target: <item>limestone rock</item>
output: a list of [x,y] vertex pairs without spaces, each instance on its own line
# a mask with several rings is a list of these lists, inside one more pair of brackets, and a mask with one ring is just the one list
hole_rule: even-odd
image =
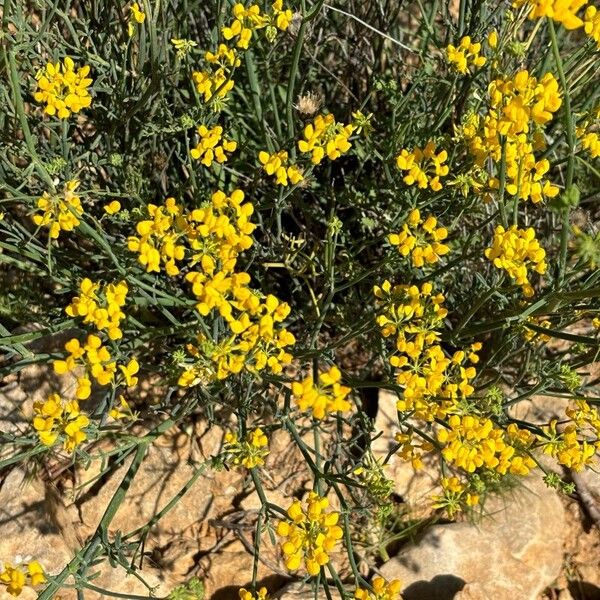
[[381,567],[382,574],[389,579],[399,578],[402,582],[405,600],[488,600],[492,598],[496,600],[537,600],[540,593],[558,577],[562,563],[562,545],[565,534],[563,506],[555,492],[547,488],[538,477],[525,479],[525,486],[516,490],[504,501],[497,499],[488,503],[489,514],[477,526],[465,522],[432,526],[416,546],[409,547]]
[[[424,458],[424,468],[416,471],[409,462],[395,454],[390,457],[385,469],[386,476],[395,482],[395,491],[413,510],[421,512],[432,504],[427,500],[439,491],[438,481],[439,477],[439,458],[431,455]],[[396,397],[390,393],[380,389],[378,411],[375,421],[375,433],[382,433],[372,444],[372,450],[375,458],[385,458],[389,452],[396,444],[394,436],[399,429],[397,424]]]

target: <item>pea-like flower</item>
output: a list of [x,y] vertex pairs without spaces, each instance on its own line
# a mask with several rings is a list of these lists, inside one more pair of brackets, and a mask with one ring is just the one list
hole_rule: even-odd
[[446,149],[436,153],[436,147],[434,141],[429,141],[423,149],[416,147],[411,151],[403,148],[396,159],[397,168],[406,173],[403,178],[404,182],[408,185],[418,185],[419,188],[425,189],[429,187],[434,191],[439,191],[443,187],[440,179],[448,174],[450,168],[445,164],[448,155]]
[[437,218],[429,216],[423,220],[419,210],[415,208],[411,212],[400,233],[388,235],[388,239],[391,244],[398,247],[398,251],[404,256],[411,256],[413,266],[420,268],[427,264],[434,264],[443,256],[449,252],[449,247],[442,242],[447,238],[448,233],[446,228],[437,227]]
[[471,70],[475,70],[486,64],[486,58],[480,55],[481,49],[481,43],[472,43],[470,36],[464,36],[460,41],[458,48],[451,44],[447,46],[446,51],[449,62],[458,73],[466,74]]
[[62,63],[48,63],[38,78],[38,89],[34,94],[34,99],[38,102],[46,105],[44,110],[46,114],[64,119],[68,118],[73,113],[77,113],[81,110],[90,106],[91,98],[88,88],[94,80],[87,77],[91,68],[87,65],[76,70],[72,58],[66,57]]
[[331,413],[350,410],[352,404],[346,399],[351,390],[349,387],[341,385],[341,371],[333,365],[328,371],[320,374],[316,386],[312,377],[308,377],[302,381],[292,383],[292,391],[296,399],[299,408],[303,411],[310,410],[315,419],[321,420]]
[[226,162],[228,158],[227,154],[235,151],[237,147],[237,141],[226,139],[223,135],[223,128],[219,125],[209,129],[204,125],[200,125],[197,129],[200,139],[196,147],[190,151],[191,156],[209,168],[215,160],[220,164]]
[[267,437],[261,428],[257,428],[252,431],[248,432],[244,439],[240,440],[236,434],[232,432],[226,432],[225,439],[226,444],[224,450],[231,462],[236,465],[241,465],[249,469],[264,465],[264,459],[269,453]]
[[293,571],[299,569],[303,561],[308,573],[312,576],[316,576],[322,567],[330,561],[330,554],[343,536],[343,529],[337,525],[339,518],[339,513],[334,511],[326,512],[329,503],[328,499],[311,492],[303,505],[299,500],[294,500],[287,511],[289,519],[279,523],[277,530],[278,535],[283,538],[282,546],[286,567]]
[[84,213],[80,198],[76,192],[80,182],[76,180],[71,180],[66,183],[62,194],[54,195],[44,192],[42,196],[37,202],[37,208],[42,212],[33,215],[32,219],[35,225],[39,227],[49,227],[49,237],[56,240],[59,236],[61,231],[71,231],[80,224],[79,216]]
[[388,582],[383,577],[375,577],[372,582],[372,591],[361,588],[356,589],[354,598],[357,600],[401,600],[400,589],[401,591],[401,582],[396,579]]
[[534,291],[528,279],[528,271],[531,269],[540,274],[546,273],[545,251],[537,241],[533,227],[522,230],[513,225],[507,230],[500,225],[496,229],[491,247],[485,250],[485,256],[492,261],[495,267],[505,270],[510,277],[517,284],[521,286],[526,297],[533,297]]

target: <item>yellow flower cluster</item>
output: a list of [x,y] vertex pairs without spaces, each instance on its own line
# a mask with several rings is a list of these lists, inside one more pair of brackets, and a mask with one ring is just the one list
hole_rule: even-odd
[[444,509],[451,519],[457,512],[462,511],[464,507],[472,507],[478,505],[480,501],[480,495],[467,483],[463,482],[456,476],[450,477],[442,477],[440,482],[442,489],[442,494],[432,496],[433,508]]
[[128,288],[126,280],[115,284],[111,283],[102,288],[99,283],[94,283],[88,278],[84,278],[80,285],[80,295],[75,297],[65,311],[71,317],[82,317],[84,323],[92,323],[99,331],[106,330],[109,339],[114,340],[120,339],[123,335],[119,325],[125,316],[121,309],[125,305]]
[[464,36],[457,47],[451,44],[447,46],[446,50],[448,61],[458,73],[467,74],[471,68],[475,70],[485,65],[487,59],[480,55],[481,47],[481,43],[472,43],[470,36]]
[[434,191],[439,191],[443,188],[440,178],[446,176],[449,171],[449,167],[445,164],[448,155],[445,149],[436,154],[436,146],[433,141],[429,141],[423,150],[417,147],[410,151],[403,149],[396,159],[397,168],[407,173],[403,178],[404,182],[408,185],[412,185],[416,184],[420,188],[425,189],[429,186]]
[[545,454],[553,456],[560,464],[579,472],[586,466],[594,463],[596,454],[600,449],[600,415],[597,408],[591,406],[584,400],[577,400],[573,406],[567,408],[566,414],[570,421],[558,432],[557,427],[558,421],[555,419],[550,422],[549,426],[544,429],[544,435],[538,436]]
[[264,465],[264,458],[269,454],[268,443],[268,439],[261,428],[257,428],[252,431],[248,432],[244,440],[239,440],[237,435],[232,432],[227,432],[225,436],[225,443],[224,451],[231,462],[236,465],[241,465],[249,469]]
[[[472,365],[479,361],[477,353],[482,347],[478,342],[465,350],[459,350],[448,356],[439,343],[440,337],[439,330],[448,311],[443,307],[444,298],[442,294],[433,294],[433,286],[429,282],[422,284],[420,290],[417,286],[397,285],[392,287],[388,280],[380,286],[374,287],[379,313],[376,319],[383,337],[395,336],[396,353],[390,358],[390,364],[398,369],[396,376],[397,383],[404,388],[402,398],[397,401],[397,409],[402,412],[413,411],[416,418],[432,421],[436,418],[443,418],[455,407],[457,400],[469,397],[474,391],[471,381],[476,377],[476,370]],[[409,452],[410,439],[403,439],[404,452]]]
[[[560,96],[558,82],[552,73],[547,73],[539,80],[524,70],[520,70],[514,77],[505,79],[499,78],[495,80],[490,84],[488,92],[492,111],[491,117],[486,124],[491,128],[496,125],[497,133],[511,137],[530,130],[530,120],[539,125],[544,125],[549,122],[562,103]],[[498,118],[495,124],[493,117]]]
[[269,600],[269,595],[266,587],[261,587],[257,592],[253,593],[242,587],[239,591],[239,600]]
[[215,161],[221,164],[227,161],[227,153],[231,153],[235,151],[237,147],[237,141],[226,139],[223,135],[223,130],[222,126],[218,125],[209,130],[205,125],[200,125],[197,129],[200,139],[196,147],[190,151],[191,157],[202,162],[201,163],[208,167]]
[[583,21],[584,25],[584,30],[588,37],[592,38],[597,44],[600,49],[600,10],[594,6],[588,6],[585,12]]
[[[550,72],[538,79],[522,69],[512,77],[495,79],[490,85],[488,91],[490,108],[483,117],[475,114],[469,115],[459,133],[467,143],[477,167],[482,168],[491,160],[499,166],[504,151],[506,167],[506,192],[523,200],[531,199],[535,204],[547,197],[555,197],[560,190],[543,178],[551,166],[547,159],[537,160],[533,151],[545,148],[544,135],[542,129],[551,119],[562,103],[557,80]],[[490,177],[489,184],[491,189],[499,189],[499,177]]]
[[174,198],[167,198],[163,206],[148,204],[147,208],[150,218],[137,223],[136,228],[137,236],[129,236],[128,241],[128,250],[139,253],[138,260],[145,267],[147,272],[160,272],[162,263],[168,275],[175,276],[180,272],[176,262],[183,260],[185,253],[185,247],[177,242],[183,234],[186,224],[182,216],[182,207],[177,204]]
[[297,570],[303,561],[309,575],[314,576],[318,575],[322,566],[326,565],[329,561],[329,555],[343,535],[343,529],[337,525],[340,514],[334,511],[326,512],[329,502],[327,498],[321,497],[314,492],[310,492],[305,502],[305,509],[299,500],[294,500],[287,511],[289,520],[280,522],[277,529],[278,535],[286,539],[282,544],[286,567],[290,570]]
[[71,454],[76,447],[87,439],[86,433],[81,430],[89,425],[89,419],[86,414],[80,411],[77,400],[65,401],[58,394],[54,393],[49,396],[46,401],[35,401],[34,408],[33,428],[38,432],[40,442],[47,446],[54,446],[59,436],[64,435],[63,449]]
[[215,311],[224,319],[230,334],[220,340],[211,340],[202,335],[198,337],[199,346],[189,345],[188,350],[195,364],[185,364],[178,384],[190,386],[216,379],[223,379],[244,369],[256,372],[268,367],[272,373],[279,373],[292,357],[285,349],[295,343],[294,337],[287,329],[276,327],[290,314],[289,304],[280,302],[273,294],[266,296],[250,288],[251,279],[247,273],[235,271],[238,255],[252,246],[251,234],[256,226],[249,220],[254,210],[252,203],[244,202],[244,193],[238,189],[228,196],[222,191],[215,192],[208,203],[188,212],[170,197],[163,206],[148,205],[148,210],[152,219],[140,221],[135,228],[139,236],[129,237],[128,248],[139,253],[138,261],[149,271],[159,272],[163,263],[168,276],[179,274],[179,263],[186,259],[186,279],[196,300],[196,308],[203,317]]
[[583,120],[580,126],[576,127],[576,134],[584,150],[586,150],[592,158],[596,158],[600,157],[600,106],[597,106],[589,112]]
[[[77,338],[73,338],[65,344],[65,349],[69,354],[65,359],[55,360],[53,364],[56,374],[64,374],[72,371],[81,366],[85,369],[85,375],[78,377],[77,382],[76,399],[83,400],[89,398],[91,391],[91,379],[95,379],[99,385],[107,385],[113,383],[122,383],[128,387],[135,386],[138,380],[135,376],[139,370],[139,365],[136,359],[132,359],[125,365],[119,365],[113,360],[107,347],[102,345],[101,337],[89,334],[83,347]],[[118,373],[121,377],[115,382],[115,377]]]
[[345,153],[349,151],[352,145],[349,139],[356,127],[352,124],[344,125],[336,121],[333,115],[329,114],[320,114],[315,117],[312,123],[308,123],[305,127],[303,133],[304,139],[298,141],[298,147],[301,153],[311,153],[311,162],[315,165],[320,164],[326,155],[331,160],[335,160]]
[[350,410],[352,404],[346,399],[351,390],[350,388],[341,384],[341,372],[336,366],[332,366],[328,371],[319,374],[317,386],[311,377],[307,377],[302,382],[292,382],[292,392],[301,411],[311,410],[313,418],[321,420],[333,412],[341,412]]
[[[447,421],[448,428],[443,428],[438,431],[437,439],[443,446],[442,455],[446,461],[456,467],[472,474],[478,469],[491,470],[501,475],[509,474],[526,475],[537,464],[528,454],[522,450],[532,445],[535,440],[532,434],[524,430],[520,430],[513,424],[509,425],[506,431],[495,427],[490,419],[471,415],[460,416],[452,414]],[[516,448],[509,442],[514,438],[519,441]]]
[[401,582],[396,579],[389,582],[381,577],[375,577],[372,582],[372,591],[361,588],[356,589],[354,597],[357,600],[401,600],[402,596],[400,594],[401,586]]
[[522,287],[523,293],[527,298],[533,296],[534,292],[528,278],[528,272],[530,268],[540,274],[545,274],[547,266],[545,259],[545,250],[541,248],[536,238],[534,228],[528,228],[524,230],[519,229],[514,225],[507,230],[500,225],[496,228],[491,248],[485,249],[485,256],[492,261],[495,267],[505,270],[514,282]]
[[91,98],[88,89],[93,80],[87,77],[90,70],[90,66],[84,66],[76,70],[72,58],[66,57],[62,63],[48,63],[45,68],[38,74],[37,90],[34,94],[34,100],[45,105],[44,112],[51,116],[55,115],[62,119],[66,119],[73,113],[77,113],[81,110],[90,106]]
[[580,8],[587,4],[588,0],[513,0],[513,7],[520,7],[527,5],[530,9],[528,16],[531,19],[548,17],[561,24],[567,29],[572,30],[583,26],[583,21],[576,15]]
[[288,28],[292,18],[291,10],[283,8],[283,0],[274,0],[271,13],[261,14],[259,6],[254,4],[246,7],[241,3],[236,3],[232,8],[232,20],[220,30],[224,40],[230,44],[220,43],[215,52],[207,51],[205,55],[205,59],[209,66],[204,71],[197,71],[192,74],[198,93],[202,95],[206,103],[215,95],[222,101],[233,88],[234,82],[232,78],[234,69],[240,64],[238,50],[244,51],[248,49],[254,31],[260,29],[267,28],[267,38],[272,41],[277,34],[277,30],[284,31]]
[[34,223],[37,227],[44,226],[49,228],[49,237],[56,240],[59,236],[61,231],[71,231],[80,224],[79,216],[83,214],[83,208],[79,197],[76,192],[80,182],[76,180],[71,180],[65,183],[63,195],[51,195],[46,192],[37,201],[37,208],[42,211],[42,214],[35,214],[31,217]]
[[19,596],[26,585],[33,587],[47,582],[43,569],[38,561],[32,561],[27,564],[27,571],[25,572],[17,566],[13,566],[8,563],[4,563],[4,568],[0,573],[0,584],[6,585],[6,592],[15,597]]
[[275,175],[276,181],[279,185],[286,186],[290,184],[295,185],[304,179],[301,171],[296,165],[288,164],[288,153],[284,150],[271,154],[265,151],[261,151],[258,157],[260,162],[263,166],[263,168],[268,175]]
[[404,256],[411,255],[412,265],[419,268],[427,264],[433,264],[439,261],[440,257],[449,252],[449,247],[441,242],[447,238],[448,233],[446,228],[437,228],[437,218],[429,216],[423,220],[419,210],[415,208],[410,213],[407,220],[403,225],[401,233],[395,234],[389,234],[388,239],[391,244],[398,247],[398,251]]

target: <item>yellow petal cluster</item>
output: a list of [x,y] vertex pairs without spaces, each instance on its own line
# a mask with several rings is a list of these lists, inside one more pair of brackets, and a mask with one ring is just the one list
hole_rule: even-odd
[[227,456],[227,460],[236,465],[241,465],[249,469],[264,465],[264,459],[269,454],[268,441],[267,437],[260,427],[246,433],[245,439],[240,440],[236,434],[232,432],[227,432],[225,436],[225,442],[224,451]]
[[114,340],[120,339],[123,335],[120,326],[121,321],[126,317],[121,308],[125,305],[128,291],[128,285],[124,280],[115,284],[111,283],[103,287],[98,283],[93,283],[91,279],[85,277],[80,284],[80,296],[75,296],[65,311],[71,318],[82,317],[85,324],[93,324],[99,331],[106,330],[109,339]]
[[553,419],[548,426],[544,428],[544,433],[538,437],[544,453],[555,458],[558,463],[576,471],[580,471],[585,467],[596,463],[596,456],[600,448],[600,415],[596,407],[592,407],[584,400],[578,400],[566,410],[567,422],[562,421],[562,426],[558,429],[558,420]]
[[45,191],[37,201],[37,207],[41,213],[37,213],[32,216],[33,223],[39,227],[49,227],[49,237],[56,240],[59,236],[61,231],[71,231],[80,224],[79,216],[84,213],[80,198],[76,192],[80,182],[76,180],[71,180],[66,183],[62,194],[56,195],[51,195]]
[[254,593],[243,588],[239,589],[239,600],[269,600],[269,595],[266,587],[262,587]]
[[519,229],[514,225],[506,229],[500,225],[496,228],[491,248],[485,249],[485,256],[492,261],[495,267],[505,270],[509,276],[518,285],[522,286],[523,294],[527,297],[533,296],[534,291],[528,278],[530,269],[540,274],[546,273],[545,251],[539,244],[533,228]]
[[472,42],[470,36],[464,36],[457,47],[451,44],[447,46],[446,51],[448,61],[457,72],[463,74],[467,74],[470,70],[474,71],[486,64],[486,58],[480,55],[481,49],[481,43],[476,43]]
[[343,536],[343,529],[337,525],[339,518],[339,513],[334,511],[326,512],[329,502],[327,498],[321,497],[314,492],[310,492],[303,505],[299,500],[294,500],[287,511],[289,519],[280,522],[277,529],[278,535],[283,538],[281,547],[285,558],[286,567],[293,571],[299,569],[303,561],[309,575],[314,576],[318,575],[322,566],[326,565],[330,559],[329,555]]
[[36,401],[33,406],[34,410],[33,427],[37,431],[41,443],[47,446],[53,446],[61,435],[64,435],[63,449],[71,454],[76,447],[86,440],[87,436],[83,429],[89,425],[89,417],[80,411],[77,400],[64,401],[58,394],[54,393],[49,396],[46,401]]
[[[396,406],[399,412],[411,412],[416,418],[430,421],[444,417],[456,407],[458,401],[469,397],[475,391],[471,383],[476,375],[475,364],[480,360],[477,353],[481,348],[481,343],[475,343],[463,350],[447,351],[440,345],[440,334],[447,312],[443,305],[445,296],[433,293],[433,285],[428,281],[421,286],[393,285],[387,280],[381,286],[375,286],[374,291],[378,312],[376,319],[384,338],[395,336],[395,352],[389,359],[391,365],[396,368],[396,381],[403,389],[402,397],[397,400]],[[401,438],[403,450],[417,466],[419,455],[414,453],[411,436]]]
[[587,4],[588,0],[513,0],[513,7],[519,7],[526,6],[530,9],[528,15],[529,19],[548,17],[561,24],[567,29],[572,30],[583,26],[583,21],[576,15],[580,8]]
[[[239,53],[248,50],[254,31],[267,28],[267,38],[271,41],[277,36],[277,30],[284,31],[288,28],[293,16],[291,10],[283,8],[283,0],[275,0],[271,12],[262,14],[260,8],[257,4],[252,4],[246,7],[241,3],[236,3],[232,8],[232,19],[221,28],[221,36],[226,43],[220,42],[215,52],[207,51],[204,58],[208,64],[206,69],[193,72],[192,77],[196,85],[197,92],[203,96],[205,102],[209,102],[215,95],[221,100],[225,99],[234,86],[233,75],[234,70],[240,63]],[[179,43],[178,52],[178,56],[182,57],[190,49]],[[178,43],[186,40],[172,40],[176,48]]]
[[[496,173],[500,173],[500,164],[504,153],[507,193],[522,200],[530,200],[535,203],[557,196],[559,188],[544,179],[550,168],[548,159],[538,160],[533,152],[545,149],[544,126],[549,123],[562,104],[557,79],[549,72],[539,79],[520,69],[514,76],[494,79],[488,87],[488,112],[482,116],[475,114],[468,115],[457,133],[466,143],[477,167],[483,169],[491,162],[496,165]],[[489,187],[496,190],[500,188],[499,174],[489,178]]]
[[48,63],[38,76],[37,90],[34,94],[35,101],[46,105],[44,109],[46,114],[64,119],[68,118],[73,113],[77,113],[81,110],[90,106],[91,98],[88,89],[93,80],[87,77],[90,70],[90,66],[85,66],[76,70],[72,58],[66,57],[62,63]]
[[576,135],[580,142],[583,149],[594,159],[600,157],[600,106],[596,106],[585,115],[580,124],[576,129]]
[[372,590],[360,588],[356,589],[354,597],[357,600],[402,600],[401,592],[401,582],[396,579],[388,582],[383,577],[375,577],[371,584]]
[[64,374],[72,371],[80,367],[84,368],[85,374],[77,378],[76,398],[81,401],[90,397],[93,378],[99,385],[106,385],[117,382],[115,377],[119,376],[118,382],[129,387],[137,385],[138,379],[136,375],[139,370],[139,365],[136,359],[132,359],[125,365],[118,365],[111,355],[107,347],[103,345],[100,337],[90,333],[83,346],[76,337],[71,339],[65,344],[65,350],[69,353],[65,359],[54,360],[54,371],[58,374]]
[[312,123],[308,123],[305,127],[303,133],[304,139],[298,141],[298,147],[301,153],[310,153],[311,157],[311,162],[316,165],[320,164],[326,155],[331,160],[335,160],[345,153],[349,151],[352,145],[349,139],[356,127],[352,124],[344,125],[336,121],[333,115],[329,114],[320,114],[315,117]]
[[200,139],[196,147],[190,151],[192,158],[199,160],[205,166],[210,167],[214,161],[221,164],[227,161],[227,154],[235,151],[237,147],[237,141],[226,139],[223,135],[223,127],[219,125],[209,129],[204,125],[200,125],[197,129]]
[[5,589],[8,594],[15,597],[19,596],[25,586],[29,586],[33,587],[45,583],[47,580],[43,569],[38,561],[32,561],[27,564],[27,569],[25,572],[20,566],[14,566],[9,563],[4,563],[4,567],[0,574],[0,585],[5,586]]
[[288,164],[288,153],[284,150],[271,154],[265,151],[260,151],[258,157],[260,162],[263,166],[264,171],[269,175],[274,175],[276,179],[277,184],[287,187],[290,183],[294,186],[304,179],[301,171],[296,165]]
[[588,6],[584,14],[583,24],[586,35],[594,40],[600,49],[600,10],[595,6]]
[[396,159],[396,164],[399,169],[406,173],[403,178],[404,182],[408,185],[416,185],[423,190],[429,187],[432,191],[437,191],[441,190],[443,186],[440,179],[448,174],[450,168],[445,163],[448,156],[446,149],[436,153],[436,146],[433,141],[429,141],[423,149],[416,147],[411,151],[403,148]]
[[185,249],[179,242],[186,228],[186,223],[182,216],[182,207],[176,203],[175,198],[167,198],[163,205],[148,204],[147,208],[150,218],[137,223],[136,228],[137,236],[129,236],[128,241],[128,250],[138,253],[138,261],[145,267],[147,272],[161,272],[161,265],[169,275],[173,276],[179,274],[178,262],[184,259]]
[[350,388],[341,384],[341,372],[335,365],[327,371],[320,374],[316,386],[312,377],[307,377],[302,382],[292,382],[292,392],[301,411],[310,410],[315,419],[321,420],[331,413],[351,410],[351,403],[346,399],[351,390]]
[[442,455],[447,462],[468,473],[473,473],[477,470],[491,470],[501,475],[509,474],[526,475],[537,463],[526,453],[521,451],[510,443],[511,435],[520,440],[520,447],[526,446],[522,441],[523,434],[529,441],[529,445],[533,444],[534,440],[533,436],[526,431],[518,430],[514,424],[509,426],[508,434],[504,429],[495,427],[490,419],[473,415],[452,415],[447,421],[447,428],[443,428],[438,431],[437,438],[438,442],[443,445]]
[[215,192],[209,201],[188,212],[173,199],[168,199],[163,206],[148,205],[151,219],[141,221],[136,225],[137,236],[131,236],[128,241],[129,249],[139,254],[138,259],[149,271],[160,272],[162,263],[168,275],[176,276],[185,259],[186,279],[196,300],[196,309],[203,317],[218,313],[224,320],[229,332],[222,339],[212,340],[203,335],[198,336],[198,345],[189,345],[187,349],[194,363],[184,363],[178,385],[191,386],[215,379],[224,379],[245,369],[255,373],[267,368],[273,373],[279,373],[292,358],[286,348],[295,343],[294,335],[278,325],[289,316],[290,306],[271,295],[265,295],[250,288],[251,278],[246,272],[236,271],[237,256],[252,246],[251,234],[256,226],[249,220],[254,210],[252,203],[244,201],[244,193],[238,189],[228,196],[222,191]]
[[410,256],[413,266],[420,268],[427,264],[436,264],[440,258],[449,252],[449,247],[442,242],[447,238],[448,233],[446,228],[437,226],[437,219],[431,215],[423,219],[419,210],[415,208],[410,212],[407,221],[403,224],[401,233],[388,235],[388,239],[391,244],[398,247],[399,253],[404,256]]

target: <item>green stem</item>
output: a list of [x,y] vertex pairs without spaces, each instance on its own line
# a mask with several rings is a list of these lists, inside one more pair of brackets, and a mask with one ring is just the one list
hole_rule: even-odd
[[[566,193],[570,190],[573,184],[574,167],[575,157],[575,132],[570,100],[570,95],[565,76],[554,24],[552,19],[548,17],[548,27],[550,34],[552,49],[559,77],[564,95],[566,136],[569,149],[565,187]],[[570,206],[563,208],[560,245],[558,284],[559,286],[563,283],[566,269],[569,229]]]

